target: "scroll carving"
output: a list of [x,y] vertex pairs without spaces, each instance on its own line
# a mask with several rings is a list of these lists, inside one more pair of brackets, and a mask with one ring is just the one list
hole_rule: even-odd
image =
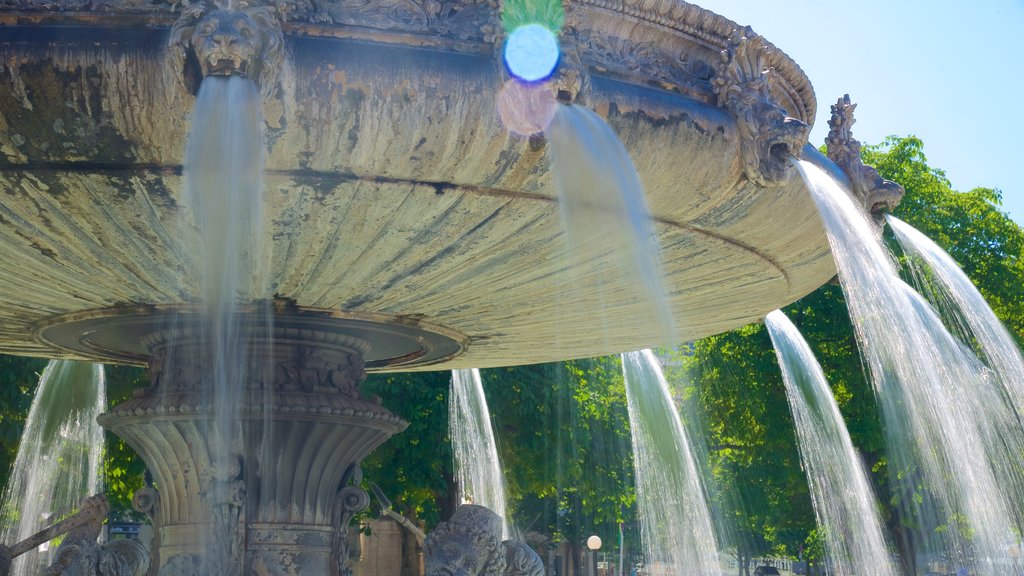
[[[352,572],[349,562],[349,547],[348,532],[350,523],[355,514],[364,510],[369,506],[369,496],[367,492],[358,487],[362,479],[361,469],[357,465],[353,465],[346,471],[333,513],[333,525],[335,529],[333,534],[332,547],[333,562],[336,576],[352,576]],[[350,481],[354,485],[349,485]]]
[[810,125],[788,116],[785,110],[771,98],[770,84],[776,72],[769,64],[769,50],[765,40],[748,27],[741,31],[734,31],[727,48],[721,51],[721,57],[712,86],[717,98],[717,104],[729,111],[736,120],[740,141],[740,150],[744,173],[751,182],[762,187],[781,183],[787,180],[791,173],[790,157],[799,154],[809,137]]

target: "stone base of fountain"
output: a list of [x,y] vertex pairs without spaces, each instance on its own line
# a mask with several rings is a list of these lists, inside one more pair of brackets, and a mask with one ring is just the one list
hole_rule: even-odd
[[[207,342],[190,329],[190,320],[149,334],[141,340],[150,356],[151,385],[100,417],[100,423],[128,442],[147,462],[158,496],[145,505],[158,531],[160,574],[339,574],[347,569],[347,520],[370,501],[364,491],[350,484],[358,484],[358,465],[368,453],[408,425],[374,401],[361,398],[358,386],[365,376],[363,354],[375,357],[370,343],[345,332],[346,323],[338,323],[332,331],[328,319],[300,324],[296,315],[273,317],[273,327],[256,328],[255,316],[242,316],[244,383],[230,401],[225,401],[226,392],[213,393],[214,369],[205,363]],[[235,412],[230,419],[217,418],[217,404]],[[216,422],[233,422],[226,430]]]

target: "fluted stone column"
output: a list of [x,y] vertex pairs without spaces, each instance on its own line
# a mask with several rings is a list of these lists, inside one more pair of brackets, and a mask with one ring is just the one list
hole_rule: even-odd
[[148,464],[159,496],[154,521],[159,527],[159,573],[163,576],[208,573],[278,575],[335,575],[347,572],[347,540],[344,532],[353,513],[369,504],[366,493],[352,484],[358,482],[358,464],[367,454],[407,424],[376,403],[360,398],[358,386],[365,376],[361,351],[367,345],[350,336],[314,330],[277,330],[271,339],[262,333],[249,339],[245,354],[247,375],[233,424],[215,424],[213,398],[218,396],[207,385],[202,339],[165,331],[149,336],[151,386],[99,418],[101,423],[129,443]]

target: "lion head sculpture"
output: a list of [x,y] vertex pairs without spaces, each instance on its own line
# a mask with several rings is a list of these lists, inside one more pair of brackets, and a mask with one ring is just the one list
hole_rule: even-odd
[[177,64],[170,73],[177,74],[191,93],[196,93],[203,78],[213,75],[236,75],[249,78],[257,84],[266,97],[276,89],[278,71],[283,61],[283,33],[281,27],[281,8],[275,5],[252,5],[244,3],[222,5],[213,0],[206,0],[186,6],[171,30],[169,46],[173,58]]
[[500,576],[504,573],[506,564],[505,550],[501,543],[502,529],[502,519],[496,514],[483,506],[466,504],[459,507],[450,520],[440,523],[426,538],[423,549],[425,561],[425,576]]
[[736,120],[740,138],[740,149],[744,172],[749,180],[760,186],[766,186],[783,182],[788,179],[791,172],[790,157],[799,155],[809,136],[810,126],[801,120],[789,117],[784,109],[771,98],[770,82],[775,73],[773,68],[765,64],[769,54],[768,46],[762,37],[756,34],[748,27],[742,31],[734,31],[729,44],[721,53],[721,59],[712,82],[718,105],[729,111]]

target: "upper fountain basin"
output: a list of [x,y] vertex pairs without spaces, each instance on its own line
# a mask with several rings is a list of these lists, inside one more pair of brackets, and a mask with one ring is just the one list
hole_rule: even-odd
[[[505,78],[496,55],[497,7],[484,2],[345,1],[294,6],[283,26],[285,62],[272,86],[264,86],[268,152],[264,193],[273,295],[336,317],[429,328],[458,343],[458,352],[430,359],[429,368],[487,367],[614,353],[663,343],[649,305],[637,299],[611,256],[600,248],[569,262],[543,140],[511,136],[502,125],[494,102]],[[192,216],[183,204],[181,166],[195,87],[165,46],[177,14],[163,2],[28,2],[0,11],[0,45],[7,81],[0,84],[0,353],[123,360],[127,357],[48,338],[47,331],[65,319],[105,318],[194,303],[198,282],[192,261],[197,235]],[[809,293],[836,274],[825,235],[803,184],[795,174],[763,187],[745,177],[737,123],[717,102],[710,81],[734,23],[682,1],[616,3],[591,0],[572,3],[566,17],[590,86],[585,103],[606,118],[630,152],[646,191],[663,252],[665,280],[680,339],[693,339],[739,326]],[[813,92],[803,72],[786,56],[774,50],[771,95],[790,116],[811,123],[815,109]],[[226,52],[205,64],[255,76],[264,64]],[[575,286],[573,307],[594,313],[565,318],[567,284]],[[91,331],[103,321],[81,323]]]

